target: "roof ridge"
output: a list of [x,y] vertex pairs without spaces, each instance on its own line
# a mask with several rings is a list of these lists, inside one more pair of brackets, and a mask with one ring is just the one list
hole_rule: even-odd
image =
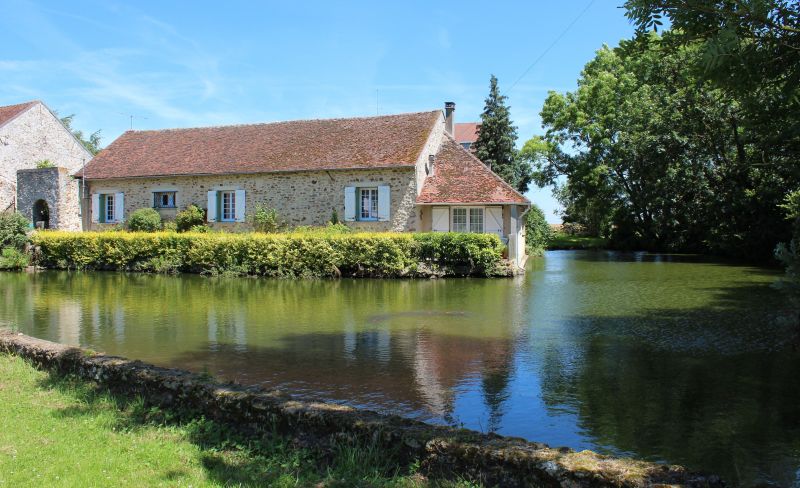
[[364,120],[384,118],[393,118],[417,115],[421,115],[437,113],[442,111],[435,110],[412,112],[393,114],[366,116],[326,118],[301,119],[267,122],[246,123],[192,127],[156,129],[138,130],[128,130],[124,133],[143,133],[166,132],[175,132],[197,130],[234,128],[255,127],[271,125],[278,125],[296,123],[319,122],[336,122],[354,120]]
[[0,113],[4,110],[11,109],[15,109],[9,117],[4,120],[0,120],[0,127],[4,126],[9,123],[15,119],[30,108],[34,106],[38,103],[47,106],[40,100],[31,100],[31,101],[15,104],[4,106],[0,106]]
[[465,153],[476,162],[480,164],[484,168],[496,179],[502,184],[508,187],[512,191],[525,200],[531,201],[497,174],[482,161],[478,158],[470,151],[466,149],[457,142],[454,137],[446,133],[444,134],[450,142],[452,142],[455,148]]

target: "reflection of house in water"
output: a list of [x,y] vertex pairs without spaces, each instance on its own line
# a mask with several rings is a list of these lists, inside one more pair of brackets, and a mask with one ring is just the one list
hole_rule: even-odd
[[82,311],[81,304],[75,300],[64,298],[60,303],[52,317],[52,326],[57,332],[58,342],[63,344],[72,345],[81,345]]
[[231,314],[218,313],[212,305],[207,312],[208,336],[209,349],[213,351],[219,350],[221,344],[231,346],[236,352],[247,352],[247,322],[245,310],[238,309]]
[[512,370],[514,350],[514,338],[479,338],[437,335],[426,332],[419,332],[417,338],[414,359],[415,379],[417,386],[431,413],[446,418],[452,415],[456,393],[460,384],[480,378],[482,390],[489,416],[490,429],[493,430],[502,414],[502,403],[507,397],[506,389]]

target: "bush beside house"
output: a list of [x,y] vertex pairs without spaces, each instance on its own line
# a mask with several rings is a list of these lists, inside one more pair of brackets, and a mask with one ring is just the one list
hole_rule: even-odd
[[22,214],[16,213],[0,213],[0,270],[15,270],[22,269],[28,266],[29,262],[29,256],[22,251],[28,242],[28,234],[30,227],[30,222]]
[[162,220],[160,214],[155,209],[149,208],[143,208],[135,211],[131,214],[127,222],[128,227],[131,231],[152,232],[158,231],[162,229]]
[[443,276],[493,276],[509,274],[502,260],[503,245],[495,234],[432,233],[405,234],[401,233],[337,233],[324,230],[277,234],[247,233],[243,234],[158,232],[154,233],[128,232],[77,233],[63,232],[44,232],[34,234],[33,241],[39,250],[38,264],[45,267],[64,269],[92,269],[170,273],[185,272],[216,275],[221,274],[279,277],[406,277],[438,275]]
[[537,205],[532,204],[526,216],[526,243],[528,250],[528,254],[534,256],[540,256],[548,246],[554,236],[553,228],[547,222],[544,212]]

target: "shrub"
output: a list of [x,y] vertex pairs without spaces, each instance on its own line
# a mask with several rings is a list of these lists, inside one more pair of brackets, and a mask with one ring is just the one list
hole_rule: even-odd
[[424,269],[432,269],[443,275],[474,275],[489,276],[503,273],[500,266],[503,246],[496,235],[485,234],[431,233],[420,234],[390,233],[326,234],[322,232],[271,234],[247,233],[175,233],[167,232],[145,233],[114,233],[92,232],[76,233],[55,231],[35,234],[33,238],[40,251],[40,264],[48,268],[126,270],[169,273],[181,271],[215,275],[251,275],[281,277],[327,277],[352,276],[393,277],[424,275]]
[[55,164],[51,161],[47,159],[46,159],[36,162],[36,169],[54,168]]
[[149,208],[142,208],[132,212],[127,221],[128,228],[132,231],[153,232],[160,230],[162,226],[162,222],[160,214],[155,209]]
[[24,247],[28,240],[28,235],[30,228],[30,221],[19,213],[0,213],[0,248],[12,248],[20,250]]
[[29,265],[30,261],[28,254],[17,249],[8,247],[10,248],[3,248],[0,254],[0,270],[18,270],[23,269]]
[[177,232],[177,226],[175,222],[173,221],[165,221],[167,222],[163,222],[162,228],[164,231],[171,232]]
[[340,224],[340,221],[337,210],[333,208],[331,218],[329,222],[329,224],[335,225]]
[[255,231],[266,233],[275,233],[279,231],[282,226],[276,210],[260,203],[256,205],[255,210],[249,219]]
[[211,232],[211,230],[208,226],[204,225],[194,225],[196,226],[192,226],[189,230],[189,232],[196,233],[207,233]]
[[541,255],[555,235],[552,228],[546,220],[544,212],[537,205],[533,204],[532,205],[526,216],[526,246],[530,255]]
[[197,226],[205,226],[205,215],[202,209],[195,205],[189,205],[186,209],[177,213],[175,220],[176,228],[178,232],[186,232]]

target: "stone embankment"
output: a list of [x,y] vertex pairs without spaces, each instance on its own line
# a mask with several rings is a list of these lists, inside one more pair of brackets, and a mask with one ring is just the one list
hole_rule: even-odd
[[401,454],[404,459],[418,461],[423,472],[433,476],[459,476],[493,486],[514,487],[533,486],[556,487],[630,487],[653,486],[718,487],[726,486],[718,477],[691,473],[680,467],[603,456],[589,451],[577,452],[564,448],[558,449],[539,443],[441,426],[434,426],[411,420],[343,406],[302,400],[281,392],[216,382],[203,375],[180,370],[162,368],[140,362],[93,352],[37,339],[9,331],[0,331],[0,352],[14,354],[27,359],[37,366],[61,374],[72,374],[120,394],[141,396],[146,402],[165,408],[189,411],[213,419],[241,432],[256,434],[275,431],[322,442],[333,439],[358,439],[372,442]]

